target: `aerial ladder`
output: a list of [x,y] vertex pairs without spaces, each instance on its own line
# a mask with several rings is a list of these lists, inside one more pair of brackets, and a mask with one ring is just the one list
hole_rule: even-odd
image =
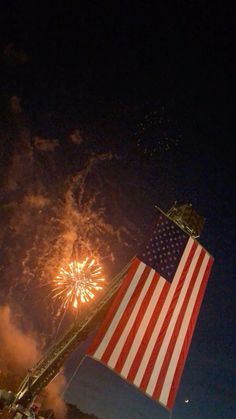
[[[105,294],[93,302],[92,309],[87,313],[77,319],[74,323],[58,341],[52,346],[41,360],[32,368],[28,372],[15,395],[12,391],[0,390],[0,419],[44,419],[35,412],[34,401],[39,394],[55,377],[63,366],[70,355],[88,336],[94,328],[102,319],[118,290],[128,269],[131,264],[133,259],[132,259],[113,280],[107,288]],[[199,216],[190,204],[179,205],[176,201],[169,211],[165,214],[181,227],[188,234],[195,238],[199,237],[205,221],[203,217]]]
[[118,275],[113,280],[106,290],[106,292],[101,298],[94,301],[92,310],[83,316],[79,317],[60,339],[50,348],[42,359],[32,368],[28,372],[21,384],[16,394],[14,394],[10,391],[0,390],[0,409],[2,406],[2,416],[0,412],[0,419],[27,419],[41,418],[34,413],[34,401],[39,392],[49,384],[58,373],[63,366],[69,356],[78,346],[82,342],[86,339],[89,334],[94,328],[98,322],[100,322],[117,291],[121,284],[122,280],[132,261],[130,261]]

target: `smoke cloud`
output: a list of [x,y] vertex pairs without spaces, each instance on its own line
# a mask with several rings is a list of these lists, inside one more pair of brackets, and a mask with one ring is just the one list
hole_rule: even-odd
[[56,147],[60,146],[59,145],[59,141],[56,139],[47,139],[40,137],[35,137],[34,136],[33,141],[35,148],[41,151],[54,151]]
[[1,343],[0,350],[0,368],[2,374],[10,373],[9,367],[15,365],[15,370],[18,374],[22,374],[22,372],[29,368],[39,359],[40,355],[39,349],[38,349],[35,336],[30,334],[26,334],[18,328],[16,324],[14,324],[11,315],[11,311],[9,306],[5,305],[0,307],[0,339]]
[[[42,343],[34,331],[30,332],[25,332],[20,329],[19,320],[13,319],[12,311],[8,305],[0,307],[0,383],[0,388],[12,389],[12,391],[16,391],[21,381],[27,373],[30,368],[34,366],[37,361],[42,357],[42,353],[40,349]],[[50,408],[54,410],[57,418],[62,419],[65,417],[66,409],[65,403],[61,395],[62,392],[65,385],[65,377],[61,375],[48,385],[41,400],[43,408]]]
[[49,384],[45,390],[45,398],[43,402],[44,407],[49,409],[53,409],[54,412],[57,419],[64,419],[66,414],[67,409],[64,401],[61,395],[65,387],[66,382],[65,377],[61,374],[60,374]]
[[70,137],[71,142],[78,145],[82,144],[83,140],[83,138],[79,129],[75,129],[70,135],[69,137]]

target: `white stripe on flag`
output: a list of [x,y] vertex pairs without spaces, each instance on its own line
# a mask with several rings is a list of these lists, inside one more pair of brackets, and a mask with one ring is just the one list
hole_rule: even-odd
[[155,344],[157,337],[159,334],[162,326],[165,319],[166,314],[168,311],[171,303],[178,284],[180,278],[184,267],[187,260],[194,241],[192,238],[189,238],[187,245],[185,248],[181,261],[179,265],[168,293],[161,312],[150,339],[141,362],[135,378],[133,383],[137,386],[139,386],[145,373],[146,368],[148,363]]
[[[107,364],[112,368],[115,366],[127,338],[132,327],[134,323],[138,313],[143,300],[147,292],[150,285],[155,274],[155,270],[151,269],[146,280],[143,288],[136,303],[128,320],[119,339]],[[136,279],[136,286],[138,281]]]
[[131,346],[126,360],[122,369],[121,374],[123,377],[127,377],[129,373],[131,366],[139,348],[139,346],[142,341],[144,335],[146,331],[146,328],[153,314],[157,301],[158,301],[166,281],[164,278],[160,277],[158,280],[156,288],[153,294],[144,316],[141,322],[134,339]]
[[205,254],[203,262],[197,278],[190,298],[178,336],[175,346],[168,369],[161,393],[159,401],[165,405],[166,405],[168,400],[169,395],[175,372],[177,365],[182,349],[187,330],[190,323],[195,303],[197,299],[200,287],[201,286],[210,256],[209,254]]
[[[195,254],[193,260],[192,258],[191,264],[184,281],[180,294],[179,294],[177,303],[173,312],[172,316],[165,334],[165,336],[160,348],[158,355],[156,359],[150,379],[146,391],[148,394],[152,395],[155,388],[166,353],[175,326],[187,292],[192,277],[200,255],[201,249],[202,248],[198,247]],[[164,313],[167,314],[167,312]]]
[[112,337],[118,323],[121,317],[127,306],[132,295],[137,284],[137,280],[139,279],[143,272],[146,266],[143,262],[140,262],[140,263],[135,273],[134,277],[129,286],[124,297],[123,298],[121,303],[104,337],[93,356],[93,357],[97,359],[101,359]]

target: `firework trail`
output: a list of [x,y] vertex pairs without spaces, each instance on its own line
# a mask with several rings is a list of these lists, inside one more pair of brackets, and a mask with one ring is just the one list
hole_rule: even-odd
[[[85,154],[81,147],[84,141],[71,142],[71,153],[66,156],[65,151],[66,139],[60,140],[32,136],[21,113],[10,115],[5,131],[0,138],[4,146],[2,164],[0,169],[3,181],[2,186],[0,243],[1,247],[0,264],[2,283],[0,294],[0,303],[8,303],[14,308],[14,312],[25,313],[21,321],[28,322],[47,338],[55,333],[62,312],[60,299],[52,299],[52,290],[55,285],[54,280],[60,273],[60,269],[70,266],[74,243],[78,243],[82,253],[77,262],[82,263],[85,258],[99,260],[106,270],[115,263],[114,248],[129,245],[132,240],[130,227],[132,223],[119,225],[111,222],[107,210],[107,204],[111,205],[112,196],[114,208],[118,207],[119,196],[109,193],[116,180],[109,177],[110,185],[106,179],[110,162],[114,160],[111,152],[96,154]],[[70,157],[79,154],[72,165]],[[46,299],[47,303],[42,307],[41,302]]]

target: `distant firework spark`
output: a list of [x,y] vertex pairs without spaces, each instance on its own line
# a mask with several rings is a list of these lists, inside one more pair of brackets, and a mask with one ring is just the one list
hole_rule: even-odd
[[82,263],[75,260],[70,263],[69,264],[67,269],[63,268],[60,269],[59,274],[53,281],[54,285],[53,294],[54,294],[53,298],[57,298],[61,300],[65,309],[71,306],[75,309],[78,309],[80,303],[86,303],[95,298],[96,292],[103,289],[104,278],[101,277],[102,268],[95,262],[95,258],[91,260],[87,257]]
[[151,157],[157,154],[161,154],[168,151],[173,147],[177,146],[181,138],[181,134],[179,130],[171,120],[166,116],[164,106],[158,111],[153,111],[146,114],[142,122],[137,125],[137,131],[135,132],[136,144],[139,150],[146,156]]

